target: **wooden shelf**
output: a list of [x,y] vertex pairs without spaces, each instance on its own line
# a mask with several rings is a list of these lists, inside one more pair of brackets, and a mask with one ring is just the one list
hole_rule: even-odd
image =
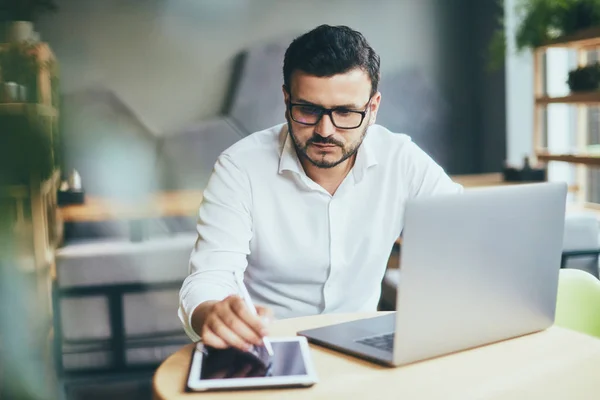
[[10,185],[12,186],[0,187],[0,198],[4,198],[8,197],[18,199],[24,199],[29,197],[29,187],[25,185]]
[[48,194],[52,191],[57,189],[59,187],[60,183],[61,173],[60,169],[56,168],[49,178],[42,182],[41,189],[41,193],[44,195]]
[[566,162],[571,163],[588,165],[595,166],[600,166],[600,154],[554,154],[542,152],[538,152],[537,155],[538,160],[546,162],[553,161]]
[[600,91],[594,91],[590,92],[573,93],[567,96],[561,97],[552,97],[544,96],[536,98],[536,105],[559,104],[577,104],[600,105]]
[[600,27],[593,27],[573,34],[558,38],[538,47],[538,49],[555,48],[563,47],[564,48],[586,48],[600,46]]
[[41,104],[23,103],[0,103],[0,115],[28,115],[48,117],[53,117],[57,116],[57,110],[53,107]]
[[[30,197],[30,188],[28,184],[20,184],[22,185],[0,186],[0,198],[9,197],[17,199],[25,199]],[[41,191],[43,194],[47,194],[59,187],[60,183],[61,174],[61,170],[57,168],[52,173],[50,177],[45,180],[41,183]]]

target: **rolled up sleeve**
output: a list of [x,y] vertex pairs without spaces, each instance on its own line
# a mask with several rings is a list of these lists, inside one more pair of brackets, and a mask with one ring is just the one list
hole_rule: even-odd
[[202,204],[199,209],[197,226],[198,238],[190,257],[189,274],[182,284],[178,314],[188,336],[194,341],[201,340],[191,327],[191,317],[197,306],[206,301],[223,299],[230,295],[238,292],[234,277],[234,271],[243,272],[247,265],[247,257],[250,252],[249,248],[252,235],[252,219],[251,215],[252,201],[250,182],[247,176],[233,161],[227,154],[222,154],[217,161],[204,193]]

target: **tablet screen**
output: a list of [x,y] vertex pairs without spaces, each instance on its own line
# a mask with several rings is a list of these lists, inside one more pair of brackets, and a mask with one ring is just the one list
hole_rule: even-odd
[[273,355],[270,359],[264,357],[264,347],[257,348],[254,353],[250,353],[231,348],[222,350],[206,347],[203,352],[202,362],[200,370],[200,380],[266,377],[280,377],[306,375],[307,371],[300,342],[296,341],[272,341]]

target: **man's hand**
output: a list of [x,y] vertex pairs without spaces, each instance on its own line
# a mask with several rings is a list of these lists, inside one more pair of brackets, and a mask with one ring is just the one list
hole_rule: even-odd
[[262,338],[268,334],[266,327],[262,320],[266,318],[271,318],[272,314],[268,308],[256,306],[258,316],[253,314],[247,307],[243,299],[238,296],[232,295],[219,302],[212,301],[203,303],[196,308],[192,317],[192,327],[200,336],[204,344],[212,347],[221,349],[229,347],[234,347],[247,352],[252,345],[262,345]]

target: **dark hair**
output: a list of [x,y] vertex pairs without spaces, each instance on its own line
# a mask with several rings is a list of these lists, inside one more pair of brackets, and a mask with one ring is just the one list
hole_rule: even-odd
[[290,85],[291,76],[294,71],[299,70],[314,76],[327,77],[346,72],[358,67],[368,73],[371,81],[371,96],[377,92],[380,75],[380,59],[362,34],[346,26],[337,26],[321,25],[316,28],[294,39],[287,49],[285,54],[283,68],[284,84],[288,91],[291,90]]

